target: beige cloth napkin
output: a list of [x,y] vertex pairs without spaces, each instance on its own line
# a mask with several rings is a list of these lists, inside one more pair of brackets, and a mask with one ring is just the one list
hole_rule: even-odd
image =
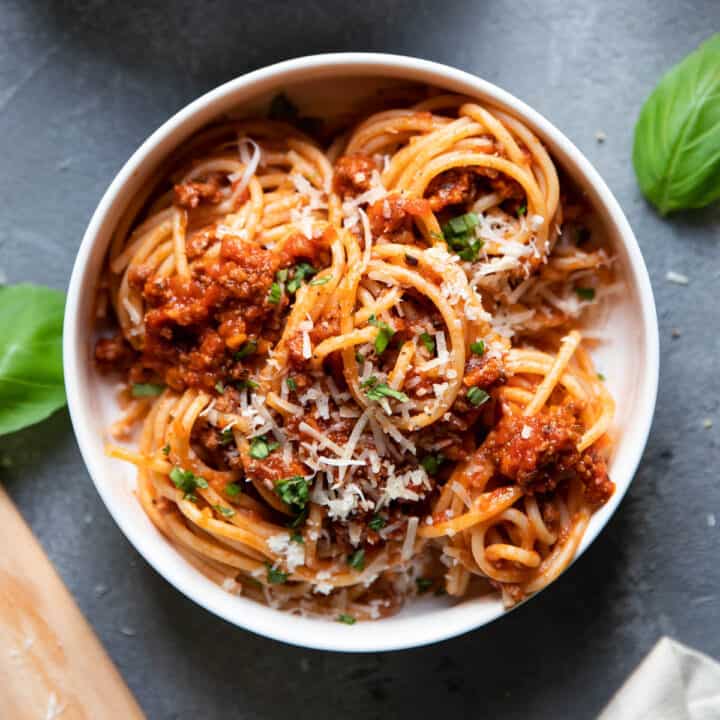
[[597,720],[720,720],[720,663],[667,637],[663,637],[623,685]]

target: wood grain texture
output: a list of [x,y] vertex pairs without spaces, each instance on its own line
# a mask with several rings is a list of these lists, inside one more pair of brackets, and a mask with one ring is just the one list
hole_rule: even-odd
[[0,717],[16,720],[90,720],[105,719],[140,720],[145,717],[124,682],[37,541],[4,490],[0,488],[0,592]]

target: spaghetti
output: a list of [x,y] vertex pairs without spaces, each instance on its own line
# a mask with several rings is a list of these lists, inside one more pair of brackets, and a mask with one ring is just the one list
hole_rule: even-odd
[[582,343],[578,320],[614,287],[608,255],[588,230],[581,200],[559,182],[554,164],[538,138],[518,120],[498,109],[455,95],[428,94],[416,104],[373,114],[321,144],[289,122],[265,119],[231,120],[211,126],[186,143],[133,203],[115,232],[98,298],[99,314],[116,323],[120,332],[99,339],[94,350],[99,368],[123,373],[122,418],[110,429],[116,439],[129,440],[139,425],[139,441],[107,448],[109,453],[137,465],[139,501],[155,525],[194,566],[229,590],[294,612],[334,616],[346,622],[389,615],[410,595],[431,590],[456,596],[495,587],[511,605],[553,581],[571,561],[591,516],[614,492],[606,470],[613,404]]

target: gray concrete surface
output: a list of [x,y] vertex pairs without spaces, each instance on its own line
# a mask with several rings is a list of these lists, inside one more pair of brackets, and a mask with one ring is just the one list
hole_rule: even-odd
[[[720,532],[719,433],[719,353],[720,208],[661,220],[640,198],[630,163],[632,130],[640,104],[662,72],[720,26],[718,1],[647,0],[591,2],[365,0],[348,4],[325,0],[286,2],[263,1],[148,2],[4,0],[0,5],[0,267],[9,282],[32,280],[64,289],[85,224],[113,174],[150,131],[195,96],[232,77],[277,60],[314,52],[362,49],[406,53],[452,64],[500,84],[534,106],[566,132],[591,159],[617,195],[637,233],[648,264],[658,303],[661,343],[661,385],[655,423],[642,466],[629,493],[610,525],[582,560],[539,598],[489,627],[437,646],[382,655],[336,655],[287,647],[234,628],[193,605],[162,580],[129,546],[102,506],[81,461],[65,411],[33,429],[0,440],[0,477],[32,526],[150,718],[393,718],[397,717],[592,718],[659,636],[666,634],[720,657]],[[668,283],[664,275],[671,269],[690,276],[687,288]],[[594,137],[599,129],[608,136],[602,145]]]

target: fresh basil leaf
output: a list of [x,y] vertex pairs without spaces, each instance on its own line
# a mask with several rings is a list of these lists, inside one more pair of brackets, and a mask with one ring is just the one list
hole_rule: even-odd
[[703,207],[720,198],[720,34],[715,34],[664,76],[643,106],[635,130],[633,162],[641,190],[663,215],[678,210]]
[[62,330],[65,296],[62,292],[30,284],[21,284],[10,286],[0,286],[0,436],[34,424],[46,418],[66,402],[63,379],[62,356]]

